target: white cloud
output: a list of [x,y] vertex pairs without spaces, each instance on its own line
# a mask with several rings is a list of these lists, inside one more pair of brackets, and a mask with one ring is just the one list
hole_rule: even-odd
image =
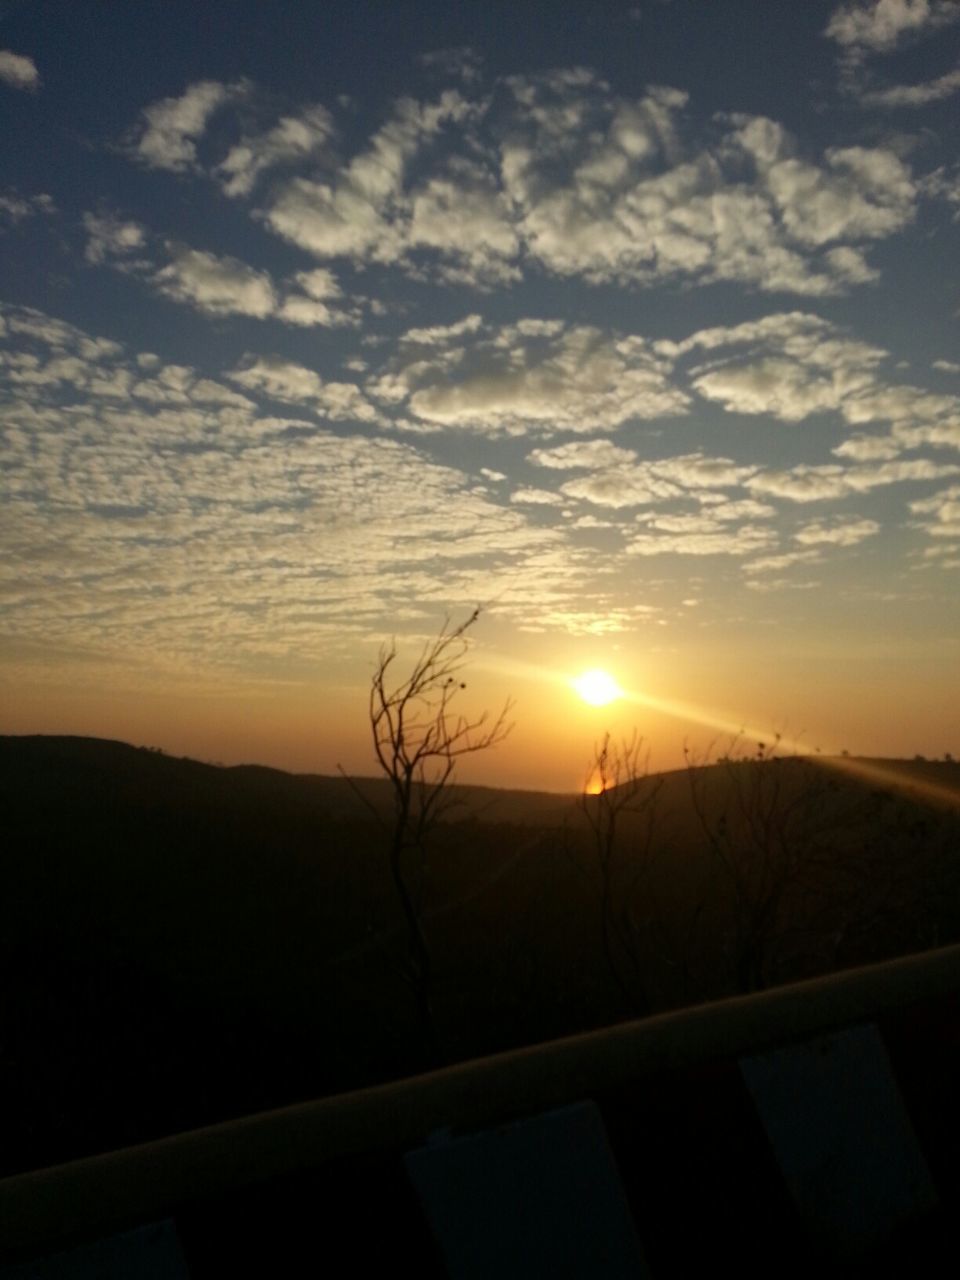
[[[654,85],[638,98],[619,97],[593,73],[577,68],[540,75],[509,77],[497,106],[450,91],[432,105],[402,98],[366,147],[329,176],[295,176],[281,185],[258,214],[275,233],[316,255],[395,265],[416,279],[486,288],[519,278],[525,259],[554,274],[600,283],[655,284],[663,280],[736,281],[760,290],[826,296],[874,281],[878,272],[865,258],[861,242],[889,237],[914,218],[917,190],[909,169],[893,150],[858,146],[828,149],[819,157],[806,154],[782,126],[760,117],[733,116],[719,122],[726,130],[709,149],[688,139],[685,91]],[[227,158],[241,181],[248,168]]]
[[906,38],[925,34],[960,20],[960,9],[953,0],[848,0],[834,11],[823,34],[842,46],[852,56],[861,57],[866,54],[890,53]]
[[269,275],[233,257],[221,256],[170,241],[164,245],[166,264],[158,267],[155,249],[144,226],[109,215],[98,216],[86,213],[83,220],[89,237],[84,254],[90,264],[107,266],[142,278],[165,296],[212,316],[242,315],[258,319],[277,318],[280,322],[300,327],[337,327],[359,325],[364,300],[346,301],[334,274],[325,268],[298,272],[279,291]]
[[769,193],[793,241],[816,248],[843,239],[853,240],[883,238],[902,228],[914,217],[916,188],[906,164],[892,151],[880,148],[851,147],[826,149],[821,166],[795,156],[796,145],[782,127],[762,117],[733,116],[737,128],[730,140],[753,158],[759,183]]
[[402,231],[393,221],[394,206],[401,195],[407,166],[424,143],[436,135],[446,122],[463,119],[471,108],[457,92],[448,91],[434,104],[421,104],[404,97],[395,106],[393,117],[372,137],[368,149],[358,155],[329,183],[296,177],[281,188],[262,216],[273,231],[319,257],[344,255],[384,262],[396,261],[402,253]]
[[857,462],[886,461],[898,457],[903,449],[903,445],[891,436],[876,436],[854,435],[835,447],[831,451],[836,457],[849,458]]
[[647,419],[684,413],[689,399],[668,381],[669,366],[640,339],[618,341],[588,325],[565,329],[554,323],[525,328],[522,323],[487,333],[468,348],[437,349],[407,363],[401,358],[389,364],[375,384],[376,394],[397,403],[407,400],[411,414],[423,421],[442,426],[494,432],[552,428],[578,432],[613,429],[632,418]]
[[628,543],[626,550],[630,555],[652,556],[666,554],[701,556],[721,555],[738,556],[749,555],[776,545],[777,537],[771,529],[760,526],[745,525],[736,530],[713,532],[688,532],[644,534],[634,538]]
[[[855,436],[833,449],[836,456],[864,460],[892,459],[905,450],[929,443],[955,448],[960,442],[960,396],[934,393],[917,386],[885,382],[879,369],[888,356],[883,350],[845,337],[824,321],[809,325],[806,317],[796,314],[771,317],[767,328],[758,323],[701,332],[682,342],[656,343],[654,348],[675,359],[697,347],[712,350],[742,340],[757,348],[744,357],[732,352],[690,372],[692,386],[702,397],[722,405],[727,412],[772,417],[792,424],[817,414],[839,413],[847,424],[857,427],[884,421],[892,424],[892,434],[886,437]],[[816,482],[821,488],[826,472]]]
[[310,405],[320,416],[340,420],[379,422],[381,417],[355,384],[324,381],[315,371],[277,356],[248,356],[241,366],[225,375],[232,381],[252,392],[263,394],[277,401]]
[[845,468],[838,465],[801,465],[788,470],[762,470],[745,480],[747,488],[754,492],[783,498],[798,503],[837,499],[856,493],[862,493],[897,483],[935,479],[959,473],[960,467],[937,464],[927,459],[891,461]]
[[829,321],[810,313],[794,311],[773,313],[752,321],[748,321],[732,326],[720,326],[698,331],[682,341],[659,340],[652,345],[658,353],[674,358],[698,348],[711,351],[724,346],[763,344],[781,349],[796,341],[819,343],[821,335],[832,329]]
[[117,266],[117,259],[125,259],[131,254],[146,248],[147,236],[145,228],[137,222],[119,219],[111,215],[96,215],[88,212],[83,215],[83,223],[88,235],[88,240],[85,249],[85,258],[91,264],[98,265],[108,262]]
[[291,294],[284,298],[275,314],[281,321],[301,327],[335,327],[354,324],[358,322],[355,316],[341,310],[332,308],[325,303],[303,295]]
[[950,205],[957,206],[957,210],[954,216],[954,221],[960,220],[960,170],[955,166],[951,169],[942,166],[926,176],[923,182],[922,187],[924,194],[931,198],[943,199]]
[[937,370],[942,372],[954,374],[960,374],[960,363],[939,359],[932,362],[932,367]]
[[400,342],[426,346],[447,346],[455,339],[459,339],[465,335],[477,333],[481,329],[483,324],[481,316],[477,314],[470,314],[454,324],[449,325],[410,329],[401,335]]
[[325,149],[333,133],[333,122],[330,114],[322,105],[311,105],[301,110],[298,115],[282,117],[271,129],[257,135],[245,136],[231,148],[224,160],[217,165],[214,171],[228,197],[248,196],[261,175],[272,168],[313,158]]
[[747,365],[732,366],[705,373],[693,379],[693,384],[700,395],[709,400],[719,402],[727,412],[755,415],[769,414],[788,422],[798,422],[811,415],[838,409],[850,384],[843,370],[836,370],[818,374],[799,362],[785,358],[771,356]]
[[0,82],[15,90],[34,91],[40,87],[41,81],[35,62],[29,56],[18,54],[8,50],[0,50]]
[[827,544],[845,547],[856,545],[879,532],[880,526],[876,521],[865,519],[846,519],[830,523],[814,522],[800,528],[794,535],[794,539],[804,545],[809,546]]
[[846,483],[851,492],[862,493],[897,483],[933,480],[960,473],[960,466],[936,463],[928,458],[895,460],[851,468],[846,474]]
[[795,551],[762,557],[748,562],[743,566],[745,574],[753,574],[778,573],[797,564],[805,564],[818,563],[822,557],[820,552],[813,550]]
[[598,506],[615,509],[652,504],[682,496],[684,491],[676,484],[657,476],[648,467],[639,466],[608,471],[599,471],[565,482],[560,491],[569,498],[586,501]]
[[579,469],[591,470],[612,468],[621,464],[629,464],[638,460],[635,451],[618,446],[606,439],[576,440],[560,446],[536,449],[527,455],[529,461],[538,466],[560,470]]
[[933,537],[960,538],[960,485],[954,485],[928,498],[912,502],[909,507],[913,513],[932,518],[922,522],[922,527]]
[[360,323],[362,311],[360,301],[346,302],[335,274],[324,268],[318,268],[297,273],[292,279],[302,292],[291,290],[287,292],[276,312],[277,318],[284,322],[304,327],[333,327],[354,326]]
[[311,299],[324,301],[342,298],[342,290],[335,275],[330,270],[323,268],[317,268],[312,270],[300,272],[295,275],[296,282]]
[[276,296],[270,277],[231,257],[219,257],[210,253],[169,242],[166,248],[171,260],[152,277],[153,284],[165,295],[177,301],[188,303],[208,314],[218,316],[234,314],[263,318],[273,313],[277,304]]
[[[15,367],[0,359],[0,443],[3,467],[0,531],[7,554],[0,563],[0,599],[17,603],[6,634],[17,640],[88,650],[123,683],[135,636],[137,656],[163,654],[172,671],[235,671],[245,663],[262,673],[271,660],[314,662],[319,641],[354,656],[358,645],[404,616],[411,599],[436,616],[496,596],[498,612],[522,624],[568,629],[618,612],[602,595],[593,555],[507,501],[495,502],[458,468],[442,466],[406,443],[332,432],[304,420],[261,416],[250,400],[197,375],[194,369],[130,357],[119,347],[35,312],[5,307],[9,342],[2,355],[19,357]],[[289,366],[272,370],[280,394],[319,407],[349,393]],[[83,401],[64,402],[55,379],[87,380]],[[11,383],[17,369],[42,375],[33,382]],[[135,395],[147,383],[158,393],[152,401]]]
[[417,60],[421,66],[449,78],[460,77],[465,83],[471,83],[481,78],[482,56],[470,46],[457,46],[427,52],[420,55]]
[[191,84],[182,95],[159,100],[144,109],[142,124],[134,131],[130,152],[141,162],[149,167],[176,172],[185,172],[195,167],[197,160],[197,140],[203,135],[211,115],[245,90],[242,85],[206,80]]
[[960,90],[960,68],[931,80],[911,85],[896,85],[880,90],[867,91],[860,95],[860,100],[865,106],[892,108],[919,108],[932,102],[944,100]]
[[671,457],[647,464],[656,474],[676,482],[687,488],[698,491],[739,486],[756,470],[755,464],[742,465],[724,457],[709,457],[697,452],[692,454]]
[[30,196],[22,196],[12,187],[0,192],[0,214],[14,224],[35,215],[51,215],[56,213],[56,206],[51,196],[45,192]]
[[826,251],[825,258],[836,278],[851,284],[865,284],[874,282],[880,279],[880,272],[869,265],[862,251],[851,246],[839,246]]
[[521,271],[509,261],[518,254],[520,238],[511,220],[511,205],[489,171],[477,163],[457,158],[449,162],[447,171],[439,176],[430,178],[411,193],[409,222],[406,232],[406,242],[410,250],[429,250],[453,260],[456,266],[442,268],[442,275],[452,283],[468,283],[483,287],[519,278]]
[[564,499],[557,494],[545,490],[529,487],[523,487],[514,491],[509,498],[512,503],[545,506],[562,506]]
[[747,486],[751,491],[798,502],[818,501],[841,498],[850,492],[845,480],[846,471],[842,467],[829,465],[817,466],[801,465],[789,470],[761,470],[747,481]]

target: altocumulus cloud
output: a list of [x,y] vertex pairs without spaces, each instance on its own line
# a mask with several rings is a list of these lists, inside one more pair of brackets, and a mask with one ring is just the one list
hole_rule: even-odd
[[[1,353],[0,378],[7,393],[0,406],[7,500],[0,518],[10,553],[0,576],[3,594],[18,601],[16,636],[110,653],[134,630],[144,644],[157,644],[174,662],[231,663],[239,657],[282,655],[322,634],[341,644],[414,596],[424,602],[460,606],[498,586],[503,610],[527,621],[548,608],[559,618],[574,599],[591,600],[589,566],[554,530],[532,526],[518,508],[492,502],[460,469],[438,465],[404,443],[329,432],[307,421],[262,416],[254,402],[184,366],[164,365],[147,353],[135,360],[120,347],[38,313],[6,308],[3,332],[17,344]],[[288,369],[274,372],[282,384],[270,387],[323,407],[337,388]],[[45,566],[42,582],[18,568],[40,556]],[[86,393],[82,405],[60,394],[65,383]],[[257,374],[244,381],[263,391]]]
[[35,91],[41,86],[41,79],[34,61],[28,56],[7,50],[0,50],[0,82],[12,89],[24,91]]
[[[655,284],[664,280],[737,281],[764,291],[827,296],[877,279],[863,247],[894,234],[914,218],[920,190],[904,160],[887,146],[834,147],[812,156],[777,121],[742,114],[716,118],[704,138],[696,137],[686,91],[654,85],[638,98],[619,95],[597,74],[577,69],[500,80],[482,96],[449,89],[433,101],[398,98],[390,115],[353,157],[338,163],[331,148],[337,132],[332,115],[320,105],[309,106],[257,134],[246,134],[206,170],[232,198],[247,198],[268,169],[319,162],[326,173],[286,177],[276,184],[253,215],[278,235],[321,259],[341,258],[393,267],[410,276],[485,289],[519,279],[524,259],[549,272],[597,283]],[[256,92],[253,85],[203,81],[148,107],[128,146],[137,160],[180,173],[200,169],[197,147],[213,114]]]
[[[478,331],[471,319],[469,347],[459,342],[466,330],[453,325],[446,333],[432,331],[423,342],[414,330],[403,349],[370,384],[371,393],[393,403],[405,404],[414,417],[441,426],[487,432],[521,432],[548,428],[579,432],[612,430],[629,419],[648,419],[685,413],[690,398],[670,382],[670,366],[641,337],[616,338],[593,327],[534,320]],[[423,350],[408,351],[411,342]]]

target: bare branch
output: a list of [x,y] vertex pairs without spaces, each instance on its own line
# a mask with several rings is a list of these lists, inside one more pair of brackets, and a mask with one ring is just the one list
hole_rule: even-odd
[[388,837],[390,869],[407,925],[409,952],[405,970],[415,993],[423,1030],[434,1058],[439,1056],[431,1006],[431,957],[423,929],[419,889],[425,865],[425,848],[430,832],[449,802],[448,788],[461,758],[496,746],[510,734],[512,703],[508,700],[493,721],[486,711],[474,717],[455,712],[455,701],[467,685],[460,677],[470,648],[467,633],[481,616],[479,606],[462,622],[453,626],[448,616],[436,637],[425,643],[406,678],[393,679],[398,652],[395,639],[381,647],[370,687],[369,715],[374,753],[380,769],[390,783],[394,801],[394,821]]

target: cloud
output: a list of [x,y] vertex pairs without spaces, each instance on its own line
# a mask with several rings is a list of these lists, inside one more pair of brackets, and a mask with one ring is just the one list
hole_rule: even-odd
[[960,374],[960,363],[939,359],[932,362],[932,367],[939,371],[952,374]]
[[794,551],[763,557],[747,562],[743,567],[745,573],[755,575],[780,572],[797,564],[819,563],[823,557],[820,552],[812,550]]
[[56,207],[51,195],[44,193],[28,196],[22,196],[12,187],[0,192],[0,218],[4,218],[14,224],[37,215],[51,215],[56,213]]
[[768,414],[787,422],[798,422],[811,415],[838,409],[851,386],[849,376],[842,370],[817,372],[794,360],[771,356],[747,365],[734,366],[707,372],[693,379],[693,387],[706,399],[720,403],[727,412],[755,415]]
[[521,432],[533,429],[560,429],[577,433],[613,429],[631,419],[648,419],[684,413],[689,398],[669,382],[669,365],[640,338],[616,339],[593,327],[523,321],[479,334],[471,323],[469,348],[437,345],[409,361],[402,355],[390,362],[371,387],[375,394],[398,404],[406,401],[413,417],[438,426],[495,433],[504,431]]
[[277,318],[283,322],[304,327],[335,327],[354,326],[360,323],[362,311],[359,299],[347,303],[336,276],[327,268],[317,268],[312,270],[297,272],[292,279],[298,289],[288,289],[276,312]]
[[445,174],[428,179],[411,194],[409,221],[405,231],[405,240],[409,251],[426,250],[454,261],[439,268],[438,276],[450,283],[465,283],[484,288],[520,278],[520,269],[509,261],[519,253],[520,237],[512,223],[510,202],[487,169],[476,163],[459,157],[449,160]]
[[558,506],[563,505],[563,498],[556,494],[545,490],[529,487],[523,487],[514,491],[509,498],[512,503],[546,506]]
[[699,491],[740,486],[757,468],[751,464],[738,464],[726,457],[709,457],[698,452],[664,459],[648,464],[656,474],[676,481],[687,488]]
[[952,217],[954,221],[960,220],[960,170],[955,166],[952,170],[942,166],[928,175],[924,180],[922,187],[924,194],[931,198],[944,200],[950,205],[957,206],[957,210]]
[[893,437],[853,435],[830,451],[837,457],[848,458],[858,462],[884,461],[898,457],[903,450],[903,445]]
[[[717,118],[718,137],[699,144],[689,136],[687,92],[667,86],[649,86],[640,97],[619,97],[594,73],[575,67],[534,76],[508,76],[491,97],[472,100],[450,90],[432,104],[402,98],[365,148],[329,176],[296,176],[279,185],[257,215],[277,234],[318,257],[391,264],[415,279],[487,289],[520,278],[524,263],[593,283],[652,285],[668,280],[735,281],[762,291],[827,296],[873,282],[879,273],[866,259],[862,243],[885,239],[914,218],[918,189],[905,162],[888,147],[829,148],[819,156],[803,153],[799,143],[775,121],[742,115]],[[228,165],[245,189],[249,144]]]
[[819,342],[820,336],[833,328],[830,322],[817,315],[805,312],[794,311],[772,313],[755,320],[731,326],[719,326],[697,331],[682,341],[658,340],[653,344],[656,351],[673,359],[697,349],[712,351],[726,346],[743,345],[771,345],[779,349],[785,348],[789,342]]
[[760,526],[745,525],[735,530],[716,532],[687,532],[644,534],[632,539],[626,546],[627,554],[649,557],[664,554],[675,554],[693,556],[710,556],[714,555],[737,556],[749,555],[776,545],[777,537],[771,529]]
[[482,317],[478,314],[470,314],[460,321],[450,325],[409,329],[399,338],[402,343],[433,347],[447,346],[454,340],[469,334],[476,334],[483,326]]
[[470,46],[457,46],[427,52],[420,55],[417,60],[421,66],[448,78],[458,77],[466,83],[473,83],[481,78],[482,56]]
[[176,301],[188,303],[207,314],[217,316],[236,314],[262,318],[271,315],[277,307],[277,299],[270,277],[231,257],[221,257],[171,242],[166,247],[171,261],[152,276],[152,283],[166,296]]
[[242,85],[206,80],[191,84],[181,96],[162,99],[143,109],[141,124],[134,130],[130,144],[131,154],[147,167],[182,173],[195,168],[197,163],[196,142],[203,134],[212,115],[227,103],[245,91]]
[[32,58],[6,50],[0,50],[0,82],[15,90],[34,91],[40,88],[41,80],[36,66]]
[[932,102],[944,100],[960,90],[960,68],[932,80],[911,85],[895,85],[882,90],[865,91],[860,96],[861,103],[865,106],[891,108],[919,108]]
[[798,529],[793,538],[805,546],[812,546],[826,544],[845,547],[856,545],[866,539],[877,534],[880,530],[880,525],[875,521],[867,519],[846,519],[828,524],[823,522],[813,522]]
[[561,470],[576,469],[590,470],[612,468],[622,464],[629,464],[638,460],[635,451],[618,446],[606,439],[595,439],[587,441],[578,440],[559,446],[535,449],[527,455],[530,462],[537,466]]
[[280,189],[272,203],[261,214],[268,226],[282,237],[320,257],[343,255],[383,262],[395,261],[402,253],[402,234],[392,221],[393,206],[402,193],[406,168],[425,142],[435,136],[446,122],[462,119],[471,108],[456,91],[446,91],[435,104],[422,104],[406,97],[397,101],[392,118],[372,136],[368,149],[360,153],[329,183],[296,177]]
[[232,381],[252,392],[264,394],[271,399],[283,402],[309,405],[320,417],[367,422],[380,422],[380,416],[356,385],[351,383],[325,382],[315,371],[277,356],[248,356],[241,366],[225,375]]
[[854,493],[860,494],[896,483],[931,480],[960,473],[959,466],[937,464],[927,459],[891,461],[846,468],[836,465],[800,465],[788,470],[760,470],[745,481],[747,488],[754,492],[782,498],[797,503],[838,499]]
[[[691,384],[700,395],[732,413],[769,416],[792,424],[818,414],[839,413],[846,423],[856,427],[883,420],[893,425],[888,437],[855,436],[833,449],[836,456],[863,459],[892,459],[905,450],[929,443],[951,448],[960,445],[960,396],[933,393],[915,385],[885,382],[880,369],[888,355],[881,349],[851,339],[826,322],[811,323],[800,312],[766,318],[770,321],[702,331],[681,342],[653,344],[665,357],[676,359],[699,347],[713,351],[743,340],[755,349],[745,356],[732,351],[702,367],[690,370]],[[801,482],[816,487],[834,487],[825,471],[814,482],[809,475]]]
[[296,116],[284,116],[271,129],[256,135],[245,136],[231,148],[226,157],[213,169],[228,197],[238,197],[249,195],[262,174],[275,167],[308,160],[323,152],[333,134],[333,120],[328,110],[320,105],[304,107]]
[[[146,249],[148,241],[147,232],[141,224],[109,215],[95,215],[88,212],[83,215],[83,222],[88,238],[84,253],[85,259],[92,265],[110,264],[117,267],[132,254]],[[135,265],[142,267],[150,265],[141,261]]]
[[[272,318],[297,327],[342,327],[359,325],[364,300],[346,301],[334,273],[324,268],[298,272],[279,289],[268,274],[232,257],[220,256],[168,240],[160,250],[143,225],[111,215],[84,214],[83,220],[88,236],[84,257],[93,265],[104,265],[143,279],[167,298],[191,306],[202,313],[216,317],[239,315],[262,320]],[[157,257],[167,260],[165,265],[158,265]]]
[[953,0],[848,0],[834,11],[824,32],[826,37],[838,43],[848,55],[859,59],[868,54],[890,53],[907,38],[928,34],[960,19],[960,10]]
[[824,163],[818,166],[794,155],[795,145],[781,126],[762,117],[733,116],[733,121],[738,127],[731,140],[753,159],[760,184],[770,193],[793,240],[816,248],[841,239],[883,239],[913,219],[916,189],[906,165],[894,152],[883,148],[831,147],[824,152]]
[[614,509],[652,504],[683,496],[683,490],[676,484],[656,476],[649,468],[639,466],[634,468],[594,472],[567,482],[561,486],[561,492],[569,498],[586,501],[594,505]]
[[921,522],[921,526],[930,536],[946,538],[960,538],[960,485],[954,485],[928,498],[911,502],[910,509],[913,513],[931,518]]
[[[327,662],[332,649],[354,657],[358,646],[409,614],[409,600],[436,616],[496,595],[498,613],[527,625],[564,629],[617,613],[598,585],[595,557],[516,505],[494,501],[457,467],[442,466],[406,443],[329,430],[299,417],[279,418],[185,366],[162,366],[38,312],[3,307],[7,337],[0,358],[0,445],[3,455],[0,531],[7,553],[0,564],[0,600],[16,605],[6,634],[17,642],[85,650],[112,671],[113,685],[187,673],[270,672],[272,661],[313,663],[321,639]],[[272,371],[292,398],[312,406],[338,394],[337,387],[289,369]],[[86,388],[82,399],[61,396],[64,377]],[[12,381],[17,370],[40,375],[31,381]]]

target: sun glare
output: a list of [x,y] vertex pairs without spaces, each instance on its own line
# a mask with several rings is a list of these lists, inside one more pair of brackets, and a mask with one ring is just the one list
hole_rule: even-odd
[[622,696],[623,692],[614,679],[605,671],[601,669],[590,669],[571,681],[573,687],[583,700],[593,706],[603,706]]

